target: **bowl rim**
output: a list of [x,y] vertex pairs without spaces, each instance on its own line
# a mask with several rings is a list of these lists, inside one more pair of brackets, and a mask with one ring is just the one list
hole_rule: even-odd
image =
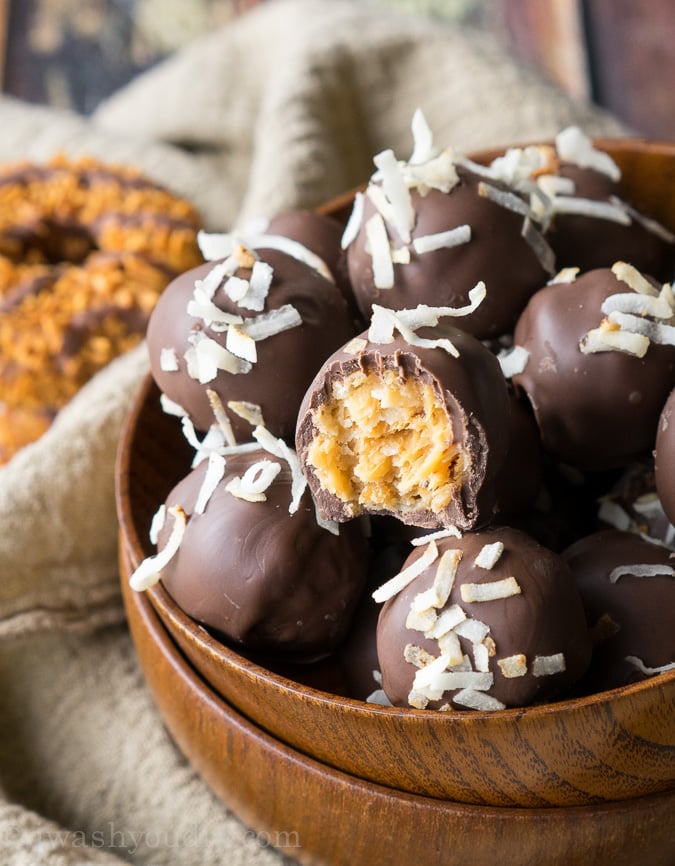
[[[510,722],[527,714],[531,721],[554,713],[558,716],[577,713],[585,708],[611,705],[617,700],[634,701],[643,693],[651,691],[656,683],[660,686],[675,685],[675,668],[638,682],[583,696],[566,698],[558,701],[492,711],[480,710],[465,711],[455,710],[439,711],[406,707],[386,706],[332,693],[301,683],[273,671],[239,653],[233,648],[216,638],[205,628],[182,611],[160,582],[145,592],[160,617],[168,616],[178,628],[203,650],[243,675],[267,682],[290,698],[297,697],[324,705],[338,706],[348,713],[400,717],[428,722],[432,712],[435,722],[451,724],[464,723],[472,719]],[[115,486],[120,534],[131,566],[134,570],[146,556],[134,523],[129,492],[129,474],[133,444],[139,419],[146,402],[156,388],[150,373],[146,373],[124,421],[115,463]],[[672,151],[675,157],[675,144]]]

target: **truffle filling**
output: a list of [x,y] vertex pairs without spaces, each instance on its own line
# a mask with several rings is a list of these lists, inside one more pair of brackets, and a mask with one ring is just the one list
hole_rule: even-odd
[[404,378],[399,370],[368,372],[358,370],[342,379],[332,382],[327,400],[312,412],[314,436],[307,453],[307,461],[313,468],[321,487],[351,507],[350,512],[356,515],[362,508],[404,511],[425,509],[437,514],[449,505],[470,469],[470,459],[454,440],[452,424],[446,408],[430,383],[414,378]]

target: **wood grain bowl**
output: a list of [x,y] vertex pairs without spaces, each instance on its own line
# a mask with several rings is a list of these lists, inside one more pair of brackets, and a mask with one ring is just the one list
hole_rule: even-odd
[[[225,801],[253,821],[259,813],[240,803],[221,777],[219,766],[209,767],[209,754],[220,760],[211,727],[209,744],[196,742],[171,700],[170,674],[160,677],[154,666],[171,670],[183,689],[196,691],[194,711],[183,701],[181,713],[207,713],[226,742],[238,737],[265,752],[265,759],[293,765],[292,785],[301,785],[298,761],[308,763],[308,791],[334,790],[347,780],[351,792],[350,820],[359,821],[357,813],[375,798],[380,826],[406,826],[412,802],[429,819],[420,821],[419,840],[432,825],[438,839],[438,815],[447,807],[449,827],[459,814],[487,819],[487,845],[505,864],[505,847],[497,843],[497,816],[516,814],[531,845],[538,845],[536,858],[524,848],[515,863],[635,862],[638,840],[648,863],[670,863],[675,845],[675,671],[609,692],[547,705],[492,713],[439,713],[371,705],[334,694],[330,682],[270,669],[224,645],[185,615],[158,584],[141,600],[124,588],[143,668],[162,712],[181,745]],[[116,474],[123,582],[151,548],[147,539],[151,517],[175,483],[186,474],[191,454],[174,419],[162,413],[157,388],[148,377],[141,388],[126,423],[120,445]],[[600,141],[621,166],[627,194],[675,230],[675,145],[632,140]],[[612,808],[621,809],[632,830],[615,830],[613,856],[592,857],[600,824],[609,832]],[[578,860],[572,843],[563,857],[545,844],[546,834],[553,825],[567,828],[568,837],[587,845],[586,858]],[[665,803],[664,822],[647,834],[661,842],[649,848],[643,830],[650,808],[656,815]],[[350,194],[323,207],[324,213],[343,214],[349,209]],[[315,862],[339,863],[343,846],[336,847],[334,856],[322,853]],[[373,832],[368,837],[371,849],[385,855]],[[478,865],[483,862],[474,851],[473,858],[455,861]],[[326,806],[318,805],[317,823],[325,821]],[[168,646],[176,657],[167,663]]]

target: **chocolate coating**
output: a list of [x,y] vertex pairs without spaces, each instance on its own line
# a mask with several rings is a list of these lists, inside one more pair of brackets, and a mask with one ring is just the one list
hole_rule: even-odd
[[675,389],[670,395],[662,411],[658,424],[655,451],[655,484],[665,512],[671,524],[675,524]]
[[[311,497],[306,491],[296,514],[290,515],[288,509],[291,499],[291,477],[285,463],[266,493],[266,502],[250,502],[235,497],[225,489],[229,480],[244,473],[249,466],[262,459],[275,459],[265,452],[257,451],[227,457],[226,473],[201,515],[192,513],[207,468],[203,462],[173,489],[166,499],[167,507],[179,503],[190,517],[180,548],[161,576],[167,590],[186,614],[246,649],[277,654],[287,658],[311,660],[330,653],[342,639],[367,577],[367,545],[359,524],[342,527],[339,537],[318,526]],[[165,545],[172,526],[170,517],[158,538],[159,550]]]
[[[341,348],[325,361],[306,393],[299,412],[296,436],[296,448],[303,470],[321,513],[325,517],[339,521],[347,520],[360,513],[390,515],[410,525],[426,528],[454,525],[467,529],[490,520],[495,508],[495,489],[491,482],[502,465],[508,444],[508,424],[509,402],[507,387],[499,365],[492,353],[471,335],[457,329],[440,325],[435,328],[422,328],[417,334],[423,338],[445,337],[452,341],[460,355],[454,358],[443,349],[413,347],[398,336],[389,344],[367,343],[364,349],[356,354]],[[454,445],[469,457],[470,467],[446,507],[437,512],[423,505],[401,508],[396,505],[369,506],[354,500],[345,502],[322,485],[307,454],[317,434],[315,415],[322,407],[336,405],[333,388],[358,372],[381,377],[390,371],[401,384],[409,380],[429,385],[451,424]],[[420,502],[421,483],[415,488]],[[422,407],[414,407],[411,414],[416,415]],[[367,341],[367,331],[359,338]]]
[[[670,277],[669,271],[675,256],[675,247],[668,243],[633,219],[628,226],[610,220],[573,214],[556,214],[546,237],[556,256],[557,267],[579,267],[582,271],[611,266],[617,259],[629,262],[640,270],[665,280]],[[573,180],[576,187],[574,196],[609,203],[612,196],[623,197],[621,186],[606,175],[591,169],[562,163],[557,174]]]
[[630,291],[625,283],[617,279],[610,269],[597,269],[584,274],[572,283],[547,285],[533,296],[515,326],[515,342],[529,351],[529,360],[523,372],[513,377],[514,385],[525,392],[531,403],[538,423],[544,448],[558,459],[580,468],[593,470],[625,465],[653,448],[659,414],[675,382],[675,347],[651,343],[643,359],[619,351],[584,354],[578,344],[588,331],[598,327],[603,317],[600,306],[609,295]]
[[267,228],[269,234],[280,235],[290,238],[300,243],[321,258],[327,265],[347,303],[359,331],[365,323],[360,316],[348,277],[346,256],[341,247],[343,228],[342,224],[332,216],[308,210],[293,210],[283,212],[271,218]]
[[[439,559],[446,550],[459,549],[462,555],[449,599],[439,613],[456,603],[471,618],[486,624],[495,647],[488,666],[495,679],[487,694],[509,707],[523,706],[555,697],[579,679],[590,661],[591,645],[578,592],[568,568],[561,558],[514,528],[495,528],[466,534],[460,539],[448,538],[437,541]],[[440,656],[438,640],[425,637],[423,632],[407,627],[406,622],[414,597],[432,587],[439,560],[428,567],[402,591],[384,604],[377,626],[377,648],[385,692],[394,705],[407,706],[417,667],[403,657],[406,644],[420,647],[435,657]],[[514,576],[522,590],[519,595],[479,602],[464,602],[460,587],[467,583],[488,583]],[[557,673],[537,676],[533,674],[535,657],[559,654],[564,655],[565,669]],[[478,568],[473,562],[484,546],[500,541],[505,545],[502,555],[492,569]],[[522,676],[505,677],[498,662],[520,653],[525,656],[527,669]],[[456,709],[451,699],[457,690],[449,690],[438,700],[429,701],[428,708],[435,709],[447,704]],[[460,636],[461,648],[475,666],[472,644]],[[424,554],[423,547],[408,556],[405,567]]]
[[[224,406],[230,401],[245,401],[261,405],[266,426],[275,434],[292,442],[298,408],[306,389],[323,360],[335,348],[345,342],[354,331],[347,306],[337,287],[303,263],[277,251],[259,250],[260,257],[273,268],[274,277],[265,306],[265,312],[291,303],[300,314],[303,324],[256,343],[258,359],[249,373],[235,375],[219,369],[216,379],[204,385],[189,376],[184,358],[190,334],[200,327],[211,338],[224,346],[226,335],[215,331],[186,312],[196,281],[204,278],[213,269],[213,263],[198,267],[181,275],[168,286],[152,314],[147,333],[152,375],[162,392],[185,409],[198,429],[207,430],[215,421],[206,391],[211,388],[219,395]],[[222,289],[218,289],[213,300],[222,310],[248,318],[258,315],[235,304]],[[237,441],[250,440],[251,426],[231,411],[229,415]],[[178,358],[179,371],[167,372],[160,367],[161,351],[166,348],[174,349]],[[240,269],[236,275],[247,279],[251,271]]]
[[513,390],[509,388],[510,409],[509,416],[509,444],[507,453],[502,466],[495,480],[499,520],[506,520],[525,513],[532,507],[542,486],[543,474],[543,459],[539,432],[530,407],[527,401],[515,394]]
[[[392,309],[412,308],[419,304],[434,306],[462,306],[468,303],[468,292],[481,280],[486,283],[487,296],[475,312],[462,319],[461,327],[481,339],[500,335],[509,331],[529,298],[548,278],[539,260],[522,236],[523,217],[478,194],[479,176],[459,166],[457,170],[461,182],[447,194],[433,189],[423,198],[415,189],[410,193],[417,220],[411,233],[413,239],[445,231],[466,224],[471,227],[471,241],[458,246],[417,255],[411,246],[411,263],[395,265],[394,288],[385,290],[374,287],[371,255],[366,251],[365,223],[376,209],[366,196],[361,230],[347,250],[348,268],[353,290],[362,313],[368,317],[373,302]],[[403,244],[392,226],[387,227],[395,248]]]
[[675,553],[659,545],[649,542],[630,532],[604,530],[574,543],[563,555],[575,578],[583,601],[589,626],[593,631],[595,644],[592,663],[584,683],[589,690],[596,691],[613,688],[644,679],[646,675],[627,660],[627,656],[638,657],[647,667],[652,668],[675,662],[675,629],[673,625],[673,611],[675,607],[675,576],[666,574],[640,577],[627,573],[612,582],[609,575],[616,567],[649,564],[671,569],[675,566]]

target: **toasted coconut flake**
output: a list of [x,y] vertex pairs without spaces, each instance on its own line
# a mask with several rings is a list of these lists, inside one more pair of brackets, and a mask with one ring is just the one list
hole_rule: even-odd
[[474,660],[474,666],[477,671],[484,672],[489,672],[489,654],[487,646],[481,643],[482,644],[473,644],[472,648]]
[[611,270],[615,277],[619,280],[626,283],[631,289],[641,294],[654,297],[658,295],[658,290],[644,276],[638,269],[628,263],[622,261],[618,261],[613,264]]
[[243,329],[236,326],[232,326],[227,330],[226,341],[226,349],[234,355],[253,364],[257,362],[257,352],[255,340]]
[[622,577],[627,576],[631,576],[639,578],[647,578],[660,576],[675,577],[675,569],[671,566],[664,564],[657,564],[646,563],[642,564],[631,564],[618,566],[611,571],[609,575],[609,581],[614,584]]
[[526,217],[532,217],[532,213],[528,203],[515,193],[494,186],[483,181],[478,183],[478,192],[479,196],[486,198],[501,207]]
[[467,618],[455,626],[454,630],[457,635],[468,640],[473,644],[482,644],[488,636],[490,630],[487,624],[474,618]]
[[208,399],[216,421],[222,432],[225,442],[229,445],[236,445],[236,441],[229,418],[222,403],[220,396],[215,390],[207,388],[206,393]]
[[506,678],[518,678],[527,674],[527,659],[525,655],[521,653],[509,656],[498,660],[497,662],[502,674]]
[[181,428],[184,436],[189,445],[195,450],[195,454],[192,464],[193,469],[197,466],[213,452],[224,454],[224,445],[225,443],[223,433],[218,425],[212,425],[207,432],[201,442],[198,438],[192,420],[187,416],[181,417]]
[[184,354],[188,375],[202,384],[207,384],[215,379],[220,369],[234,375],[248,373],[252,367],[251,363],[234,355],[218,343],[201,332],[196,332],[189,338],[192,345]]
[[456,667],[462,663],[464,657],[458,635],[455,630],[450,630],[437,639],[441,655],[446,659],[448,669]]
[[417,108],[414,113],[412,118],[411,127],[413,138],[413,150],[407,164],[413,165],[426,163],[434,156],[435,152],[433,141],[433,134],[421,109]]
[[418,668],[424,667],[435,661],[435,657],[421,647],[411,644],[407,644],[404,649],[404,660]]
[[413,601],[413,609],[420,612],[430,608],[440,608],[444,606],[448,599],[453,586],[458,566],[462,556],[461,549],[446,550],[441,556],[437,566],[433,584],[429,589],[417,595]]
[[204,476],[197,498],[194,508],[194,513],[202,515],[210,499],[224,475],[226,462],[224,457],[216,452],[209,453],[207,470]]
[[479,711],[483,711],[492,712],[505,709],[506,705],[497,699],[480,691],[469,689],[462,689],[453,696],[452,701],[456,705]]
[[372,593],[372,598],[378,603],[383,602],[395,596],[410,583],[430,565],[438,558],[438,548],[434,541],[431,541],[422,555],[406,568],[386,582]]
[[246,309],[254,311],[260,311],[264,310],[266,300],[272,283],[273,275],[273,269],[268,263],[259,260],[254,263],[248,283],[248,289],[238,302],[240,306]]
[[675,346],[675,326],[666,324],[662,322],[655,322],[629,313],[611,312],[608,317],[611,323],[617,324],[621,331],[635,336],[639,335],[658,344]]
[[610,155],[595,148],[590,138],[577,126],[569,126],[557,134],[555,138],[556,151],[561,160],[575,164],[583,168],[590,168],[607,175],[614,181],[619,181],[621,177],[621,171]]
[[577,267],[566,267],[557,272],[548,282],[547,285],[556,284],[569,284],[575,282],[581,269]]
[[209,233],[200,229],[197,236],[198,245],[203,257],[207,261],[211,261],[228,257],[232,254],[235,244],[234,235],[225,233]]
[[[460,690],[467,688],[479,691],[487,691],[492,687],[494,680],[493,674],[489,672],[469,671],[460,670],[448,671],[430,670],[434,666],[430,665],[417,671],[413,685],[413,690],[418,690],[427,695],[430,700],[439,700],[446,691]],[[419,687],[417,683],[418,677],[423,686]]]
[[251,318],[246,319],[241,326],[241,330],[254,340],[257,341],[271,337],[302,324],[302,319],[297,309],[291,304],[286,304]]
[[389,241],[383,217],[377,212],[367,220],[365,230],[373,267],[373,278],[375,287],[381,289],[391,289],[394,284],[394,269]]
[[640,224],[644,228],[663,240],[668,243],[675,244],[675,234],[656,220],[642,213],[634,207],[617,196],[610,196],[610,202],[625,211],[631,219]]
[[468,224],[464,224],[453,229],[433,234],[418,237],[413,240],[412,245],[415,252],[419,254],[423,254],[435,251],[444,248],[450,248],[467,243],[471,240],[471,229]]
[[392,263],[397,264],[409,264],[411,260],[410,247],[404,246],[391,250]]
[[405,182],[401,168],[392,150],[387,149],[374,157],[373,161],[381,173],[383,189],[392,206],[393,224],[404,243],[409,243],[411,238],[411,231],[415,222],[415,213],[412,203],[409,190]]
[[435,623],[438,617],[438,612],[434,607],[429,607],[422,609],[415,609],[414,599],[406,619],[406,628],[419,631],[425,633],[431,629]]
[[511,186],[515,185],[519,186],[537,176],[543,171],[547,169],[554,156],[551,148],[543,146],[531,145],[533,146],[508,148],[504,154],[494,159],[490,164],[491,175],[494,179],[499,180]]
[[366,697],[366,702],[371,704],[383,706],[392,706],[391,702],[384,691],[385,690],[379,689],[375,689],[371,694]]
[[522,236],[531,248],[538,259],[543,270],[547,273],[551,275],[555,273],[555,254],[543,235],[536,227],[533,221],[529,218],[525,218],[521,232]]
[[484,583],[465,583],[460,586],[460,594],[463,601],[467,603],[472,602],[482,602],[505,598],[520,594],[522,590],[515,577],[509,577],[500,580]]
[[323,259],[298,241],[279,235],[261,234],[263,235],[254,235],[246,239],[249,246],[254,250],[265,249],[272,249],[283,253],[307,265],[327,280],[334,283],[334,277]]
[[420,709],[424,709],[428,706],[429,700],[428,698],[418,691],[412,690],[408,696],[408,702],[409,706],[415,708]]
[[457,604],[453,604],[441,612],[438,616],[432,627],[425,633],[425,637],[432,639],[438,639],[448,632],[456,628],[462,621],[466,619],[466,614],[462,608]]
[[675,662],[671,662],[660,666],[652,667],[647,667],[640,658],[635,656],[626,656],[625,659],[628,663],[632,665],[642,673],[647,676],[657,675],[675,669]]
[[175,349],[170,347],[160,349],[160,369],[165,372],[175,372],[179,370],[178,356]]
[[367,340],[357,337],[355,337],[344,346],[342,351],[346,354],[357,355],[361,353],[367,346]]
[[174,522],[171,533],[164,548],[156,554],[143,560],[130,577],[130,587],[136,591],[145,591],[154,585],[160,580],[162,572],[170,562],[178,551],[182,542],[187,524],[187,517],[183,508],[179,505],[173,505],[168,510],[168,514],[174,518]]
[[475,566],[483,569],[490,570],[497,564],[504,550],[504,546],[503,542],[498,541],[490,544],[485,544],[473,562]]
[[160,404],[162,409],[165,414],[178,417],[182,417],[187,416],[187,412],[181,405],[167,397],[163,392],[160,396]]
[[411,545],[416,547],[425,545],[431,541],[436,541],[451,537],[461,539],[462,535],[461,531],[455,526],[451,526],[431,533],[411,539]]
[[263,426],[257,426],[253,432],[253,436],[263,449],[286,462],[291,472],[291,502],[289,506],[289,513],[294,514],[297,510],[307,485],[306,480],[302,473],[296,452],[292,449],[280,438],[276,438]]
[[549,676],[564,672],[566,668],[565,658],[563,652],[550,655],[542,656],[535,656],[532,665],[532,673],[534,677]]
[[394,225],[394,218],[393,209],[391,203],[388,199],[382,187],[372,182],[367,188],[365,194],[382,218],[385,224]]
[[357,192],[355,196],[352,209],[341,239],[341,249],[346,250],[356,238],[360,230],[363,219],[363,215],[365,200],[363,192]]
[[396,314],[403,323],[413,330],[423,327],[435,327],[441,318],[450,317],[454,318],[467,316],[475,311],[486,297],[487,290],[484,282],[480,281],[468,292],[469,303],[461,307],[441,306],[434,307],[425,304],[421,304],[414,308],[397,310]]
[[578,197],[568,196],[556,196],[551,199],[553,212],[559,214],[572,214],[595,219],[602,219],[624,225],[630,225],[631,220],[628,214],[621,208],[609,202],[600,201]]
[[228,401],[227,407],[238,416],[249,423],[253,427],[264,426],[264,421],[261,407],[257,404],[245,401]]
[[601,305],[601,311],[607,315],[618,312],[630,314],[643,317],[647,316],[659,319],[670,319],[674,312],[666,297],[662,295],[655,297],[651,295],[642,294],[635,292],[619,293],[608,296]]
[[234,302],[239,304],[249,291],[250,287],[249,280],[233,275],[228,278],[223,287],[223,289],[227,296]]
[[153,545],[157,546],[158,537],[166,522],[167,509],[165,504],[163,502],[153,516],[149,532],[149,539]]
[[503,374],[506,379],[511,378],[524,372],[530,357],[529,351],[522,346],[516,345],[508,349],[501,350],[496,356],[501,368]]
[[536,183],[540,190],[550,199],[557,196],[568,195],[573,196],[576,191],[576,185],[573,179],[555,174],[541,174],[536,179]]
[[633,522],[629,514],[616,502],[609,498],[603,497],[600,501],[600,505],[598,511],[598,518],[606,523],[619,530],[625,531],[629,530]]
[[239,324],[243,321],[242,317],[222,310],[210,299],[205,291],[199,287],[195,287],[193,294],[193,298],[187,303],[187,311],[190,316],[203,320],[206,325],[216,330],[224,330],[229,326],[233,324]]
[[241,477],[236,476],[229,481],[225,489],[235,497],[251,502],[262,502],[267,500],[266,492],[282,469],[279,463],[263,459],[252,464]]
[[621,351],[627,354],[640,358],[644,357],[649,347],[650,341],[646,335],[631,333],[616,326],[611,328],[608,320],[604,320],[599,327],[591,330],[579,341],[579,348],[582,353],[587,354],[611,351]]
[[415,188],[421,196],[425,196],[432,188],[447,194],[460,182],[456,169],[455,155],[451,148],[446,148],[435,157],[420,165],[413,165],[409,164],[404,167],[405,182],[410,189]]
[[257,256],[254,251],[253,245],[243,241],[238,235],[235,235],[235,242],[232,255],[240,268],[249,270],[252,269],[257,259]]

